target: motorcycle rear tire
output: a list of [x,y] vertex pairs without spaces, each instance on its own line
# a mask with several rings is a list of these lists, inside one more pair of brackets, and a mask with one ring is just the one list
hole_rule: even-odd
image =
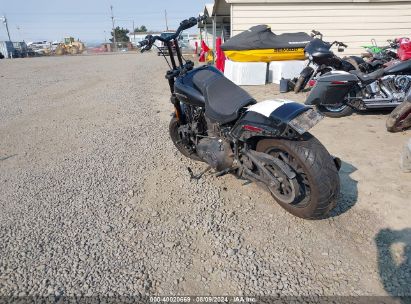
[[179,151],[182,154],[186,157],[196,161],[201,161],[200,157],[195,153],[193,153],[186,148],[181,142],[181,138],[179,134],[178,129],[180,127],[180,123],[179,122],[175,116],[173,116],[170,122],[169,127],[169,133],[172,140],[175,146]]
[[325,217],[336,205],[340,189],[340,182],[337,167],[333,158],[319,140],[307,132],[302,140],[269,139],[263,139],[258,142],[256,149],[259,152],[270,154],[270,151],[282,151],[287,154],[289,159],[293,159],[292,164],[288,164],[294,171],[298,170],[302,170],[309,185],[310,193],[309,201],[297,202],[289,203],[281,201],[273,195],[279,205],[292,214],[303,219],[320,219]]

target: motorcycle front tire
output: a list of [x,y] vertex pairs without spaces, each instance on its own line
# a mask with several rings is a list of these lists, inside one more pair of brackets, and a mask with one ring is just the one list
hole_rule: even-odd
[[186,157],[196,161],[201,161],[200,157],[197,154],[190,151],[182,144],[180,135],[179,134],[178,130],[180,126],[180,124],[176,117],[173,115],[169,125],[169,133],[172,140],[175,146],[179,151],[182,154]]
[[298,93],[302,91],[306,86],[308,82],[308,77],[300,76],[299,77],[295,84],[294,89],[294,93]]
[[317,108],[317,110],[325,116],[327,117],[334,118],[342,118],[340,117],[350,116],[353,112],[353,108],[347,105],[344,106],[339,109],[332,109],[328,107],[322,105],[318,105]]

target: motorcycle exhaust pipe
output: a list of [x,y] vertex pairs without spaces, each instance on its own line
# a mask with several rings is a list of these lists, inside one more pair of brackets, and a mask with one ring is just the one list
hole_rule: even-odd
[[393,95],[390,89],[385,85],[384,80],[380,87],[382,92],[387,96],[386,98],[382,98],[364,99],[363,100],[364,103],[367,108],[377,108],[394,107],[398,105],[400,103],[394,103],[392,102],[393,98]]
[[398,106],[398,105],[402,103],[394,102],[388,102],[391,100],[387,100],[387,102],[382,102],[382,100],[376,100],[373,102],[372,102],[373,100],[364,100],[365,105],[367,109],[376,108],[390,108]]
[[388,103],[392,101],[392,99],[390,98],[375,98],[373,99],[363,99],[364,103]]
[[381,89],[386,95],[388,99],[392,100],[393,98],[393,94],[390,88],[387,87],[385,82],[383,80],[383,84],[381,85]]

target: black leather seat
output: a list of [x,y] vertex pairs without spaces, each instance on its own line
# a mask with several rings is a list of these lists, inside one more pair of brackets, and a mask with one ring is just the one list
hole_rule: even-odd
[[369,84],[373,82],[386,74],[384,69],[379,69],[371,73],[366,74],[361,72],[357,70],[354,70],[350,71],[350,73],[355,75],[365,84]]
[[225,77],[217,70],[213,68],[208,68],[210,69],[201,70],[196,73],[193,78],[193,82],[195,86],[203,95],[205,99],[205,113],[207,117],[219,123],[224,124],[231,122],[237,119],[239,115],[239,110],[244,107],[256,103],[256,101],[244,90]]

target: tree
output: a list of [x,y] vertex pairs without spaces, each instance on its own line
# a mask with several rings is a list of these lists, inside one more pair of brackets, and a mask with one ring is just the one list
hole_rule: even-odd
[[145,25],[141,25],[143,26],[137,27],[135,30],[134,28],[134,32],[148,32],[147,27]]
[[113,38],[110,39],[111,42],[114,42],[114,32],[115,34],[116,42],[119,43],[126,43],[130,41],[130,39],[127,35],[129,32],[129,30],[123,28],[117,27],[116,27],[113,33],[112,31],[111,34]]

